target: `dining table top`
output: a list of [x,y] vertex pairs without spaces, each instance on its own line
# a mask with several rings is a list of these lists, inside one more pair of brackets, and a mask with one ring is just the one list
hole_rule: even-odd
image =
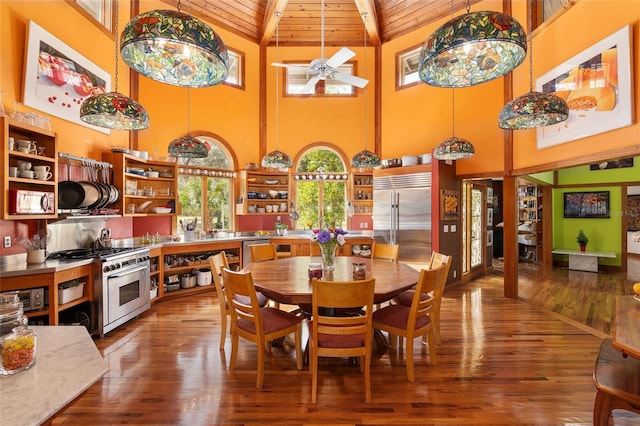
[[[267,297],[277,302],[287,304],[312,304],[312,288],[308,270],[311,263],[321,263],[321,257],[294,256],[275,260],[255,262],[248,265],[242,270],[251,272],[255,287]],[[336,256],[332,280],[337,281],[353,281],[353,263],[364,263],[366,267],[366,278],[375,277],[375,290],[374,303],[381,303],[391,299],[403,291],[409,289],[415,285],[419,276],[419,272],[406,264],[381,260],[374,260],[357,256]]]
[[617,295],[615,300],[613,339],[612,345],[624,354],[640,359],[640,301],[633,296],[627,295]]

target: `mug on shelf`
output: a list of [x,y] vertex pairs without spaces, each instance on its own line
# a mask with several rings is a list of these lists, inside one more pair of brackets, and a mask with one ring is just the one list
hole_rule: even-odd
[[9,177],[18,177],[18,167],[9,167]]
[[35,165],[37,166],[33,166],[33,169],[36,173],[41,172],[50,172],[51,169],[50,166],[46,165]]
[[41,180],[47,180],[51,179],[52,175],[52,173],[48,171],[35,171],[35,175],[36,179]]
[[19,147],[19,151],[26,153],[36,154],[37,148],[35,142],[27,140],[18,140],[17,142]]
[[9,137],[8,140],[8,147],[9,151],[12,151],[16,149],[16,145],[15,140],[13,137]]
[[32,166],[31,162],[28,161],[18,160],[17,163],[18,170],[31,170]]
[[19,176],[23,178],[33,179],[34,175],[34,171],[32,170],[20,170],[19,172]]

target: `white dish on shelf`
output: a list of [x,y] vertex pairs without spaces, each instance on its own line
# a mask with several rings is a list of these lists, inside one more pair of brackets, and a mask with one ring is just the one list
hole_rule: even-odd
[[269,185],[274,185],[279,183],[279,180],[265,180],[265,183]]
[[151,210],[153,213],[166,214],[171,213],[171,208],[169,207],[155,207],[151,208]]

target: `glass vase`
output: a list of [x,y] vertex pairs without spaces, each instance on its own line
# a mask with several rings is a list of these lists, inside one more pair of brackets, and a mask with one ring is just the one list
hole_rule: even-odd
[[334,262],[335,254],[337,246],[336,244],[319,244],[321,249],[322,257],[322,266],[324,271],[334,271]]

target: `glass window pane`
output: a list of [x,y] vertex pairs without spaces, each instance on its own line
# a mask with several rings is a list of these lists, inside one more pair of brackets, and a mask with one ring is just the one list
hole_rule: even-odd
[[206,223],[208,229],[227,230],[231,229],[231,219],[230,215],[231,211],[230,199],[231,189],[231,180],[222,178],[206,178],[207,182],[207,213]]
[[310,229],[318,227],[319,215],[318,205],[319,193],[319,183],[315,181],[297,181],[297,195],[296,199],[297,205],[297,210],[299,214],[299,218],[296,222],[296,229]]
[[178,198],[181,205],[181,213],[178,217],[178,223],[186,224],[195,223],[197,218],[198,223],[202,224],[202,218],[203,214],[202,207],[202,185],[200,176],[178,175],[178,183],[179,191]]

